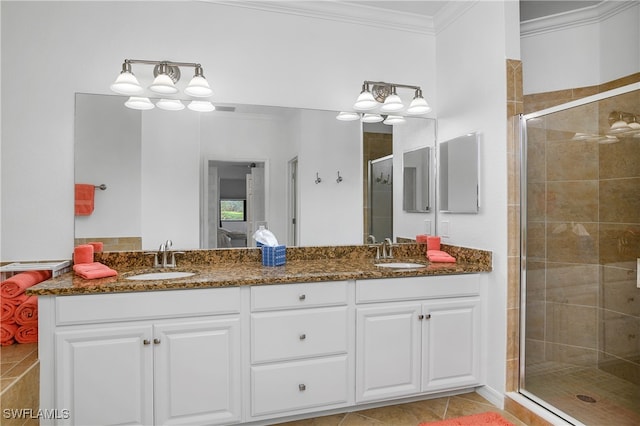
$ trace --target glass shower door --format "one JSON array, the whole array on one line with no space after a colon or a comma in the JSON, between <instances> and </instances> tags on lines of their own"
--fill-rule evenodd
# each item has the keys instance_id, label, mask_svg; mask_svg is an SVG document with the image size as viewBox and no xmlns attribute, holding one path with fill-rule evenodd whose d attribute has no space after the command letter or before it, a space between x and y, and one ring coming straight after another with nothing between
<instances>
[{"instance_id":1,"label":"glass shower door","mask_svg":"<svg viewBox=\"0 0 640 426\"><path fill-rule=\"evenodd\" d=\"M640 91L635 86L632 91L619 91L613 96L598 96L524 117L526 158L523 162L522 330L520 392L540 404L563 416L572 423L592 425L640 425L640 290L637 283L637 260L640 256L640 124Z\"/></svg>"}]
</instances>

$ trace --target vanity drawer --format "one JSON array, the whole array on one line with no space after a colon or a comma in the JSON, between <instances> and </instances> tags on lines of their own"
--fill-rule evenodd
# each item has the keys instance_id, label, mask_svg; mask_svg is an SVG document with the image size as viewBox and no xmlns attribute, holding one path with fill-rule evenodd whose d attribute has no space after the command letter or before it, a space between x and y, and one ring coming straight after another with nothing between
<instances>
[{"instance_id":1,"label":"vanity drawer","mask_svg":"<svg viewBox=\"0 0 640 426\"><path fill-rule=\"evenodd\" d=\"M345 281L333 281L331 282L305 283L261 286L251 287L251 311L257 311L303 308L325 306L347 305L347 286Z\"/></svg>"},{"instance_id":2,"label":"vanity drawer","mask_svg":"<svg viewBox=\"0 0 640 426\"><path fill-rule=\"evenodd\" d=\"M67 296L55 298L56 325L64 325L124 321L156 318L193 316L240 313L240 287L231 288L158 291Z\"/></svg>"},{"instance_id":3,"label":"vanity drawer","mask_svg":"<svg viewBox=\"0 0 640 426\"><path fill-rule=\"evenodd\" d=\"M320 356L346 353L348 342L347 330L348 326L347 306L333 308L317 308L301 311L297 310L287 311L256 313L251 315L251 363L269 362L296 359L312 356Z\"/></svg>"},{"instance_id":4,"label":"vanity drawer","mask_svg":"<svg viewBox=\"0 0 640 426\"><path fill-rule=\"evenodd\" d=\"M348 403L348 362L347 355L332 357L251 367L252 396L251 411L253 416L259 416L274 413L319 407L326 408L331 405Z\"/></svg>"},{"instance_id":5,"label":"vanity drawer","mask_svg":"<svg viewBox=\"0 0 640 426\"><path fill-rule=\"evenodd\" d=\"M451 275L393 278L362 280L356 281L356 303L362 303L386 301L411 300L448 297L478 296L480 292L480 274L462 274L460 275Z\"/></svg>"}]
</instances>

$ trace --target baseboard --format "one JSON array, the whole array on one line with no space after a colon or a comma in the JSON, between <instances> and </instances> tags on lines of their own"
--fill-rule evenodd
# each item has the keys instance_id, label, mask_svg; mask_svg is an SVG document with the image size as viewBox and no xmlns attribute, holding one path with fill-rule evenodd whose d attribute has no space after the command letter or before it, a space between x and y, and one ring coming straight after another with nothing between
<instances>
[{"instance_id":1,"label":"baseboard","mask_svg":"<svg viewBox=\"0 0 640 426\"><path fill-rule=\"evenodd\" d=\"M476 388L476 392L500 409L504 409L505 397L503 393L499 392L494 389L486 385L481 387Z\"/></svg>"}]
</instances>

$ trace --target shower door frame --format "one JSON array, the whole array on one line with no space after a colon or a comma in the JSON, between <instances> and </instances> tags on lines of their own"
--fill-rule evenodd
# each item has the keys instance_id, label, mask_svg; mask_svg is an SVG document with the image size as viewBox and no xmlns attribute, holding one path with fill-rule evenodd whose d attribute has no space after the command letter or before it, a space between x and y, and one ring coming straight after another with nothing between
<instances>
[{"instance_id":1,"label":"shower door frame","mask_svg":"<svg viewBox=\"0 0 640 426\"><path fill-rule=\"evenodd\" d=\"M520 313L519 336L519 358L518 393L557 416L575 425L582 425L584 424L556 407L550 404L523 388L523 380L525 373L526 357L525 353L526 347L526 304L527 240L527 140L526 124L528 120L546 116L550 114L581 106L634 91L640 90L640 82L628 85L555 106L528 114L519 114L518 127L520 150L520 281Z\"/></svg>"}]
</instances>

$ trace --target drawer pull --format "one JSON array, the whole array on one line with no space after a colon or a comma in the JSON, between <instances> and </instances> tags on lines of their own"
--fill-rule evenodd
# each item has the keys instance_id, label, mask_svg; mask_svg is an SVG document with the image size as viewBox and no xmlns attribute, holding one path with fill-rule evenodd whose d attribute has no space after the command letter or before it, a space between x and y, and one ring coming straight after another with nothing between
<instances>
[{"instance_id":1,"label":"drawer pull","mask_svg":"<svg viewBox=\"0 0 640 426\"><path fill-rule=\"evenodd\" d=\"M306 389L306 385L304 384L299 384L299 391L305 391Z\"/></svg>"},{"instance_id":2,"label":"drawer pull","mask_svg":"<svg viewBox=\"0 0 640 426\"><path fill-rule=\"evenodd\" d=\"M299 299L300 301L304 301L306 299L306 295L305 294L301 294L300 296L299 294Z\"/></svg>"},{"instance_id":3,"label":"drawer pull","mask_svg":"<svg viewBox=\"0 0 640 426\"><path fill-rule=\"evenodd\" d=\"M149 345L151 343L149 339L144 339L143 342L144 345Z\"/></svg>"},{"instance_id":4,"label":"drawer pull","mask_svg":"<svg viewBox=\"0 0 640 426\"><path fill-rule=\"evenodd\" d=\"M159 338L154 338L153 343L155 344L159 344L161 342Z\"/></svg>"},{"instance_id":5,"label":"drawer pull","mask_svg":"<svg viewBox=\"0 0 640 426\"><path fill-rule=\"evenodd\" d=\"M305 340L306 338L306 334L301 334L299 337L300 340Z\"/></svg>"},{"instance_id":6,"label":"drawer pull","mask_svg":"<svg viewBox=\"0 0 640 426\"><path fill-rule=\"evenodd\" d=\"M423 315L422 314L418 316L419 321L420 320L429 319L431 318L431 314Z\"/></svg>"}]
</instances>

